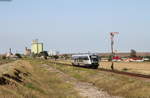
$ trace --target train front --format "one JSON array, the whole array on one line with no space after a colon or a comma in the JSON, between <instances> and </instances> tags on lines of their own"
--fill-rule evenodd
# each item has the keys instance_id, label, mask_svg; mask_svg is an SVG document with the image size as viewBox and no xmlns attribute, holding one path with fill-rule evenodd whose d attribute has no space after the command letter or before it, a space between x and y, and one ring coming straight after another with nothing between
<instances>
[{"instance_id":1,"label":"train front","mask_svg":"<svg viewBox=\"0 0 150 98\"><path fill-rule=\"evenodd\" d=\"M94 68L98 68L99 64L99 56L95 55L90 55L91 63L91 67Z\"/></svg>"}]
</instances>

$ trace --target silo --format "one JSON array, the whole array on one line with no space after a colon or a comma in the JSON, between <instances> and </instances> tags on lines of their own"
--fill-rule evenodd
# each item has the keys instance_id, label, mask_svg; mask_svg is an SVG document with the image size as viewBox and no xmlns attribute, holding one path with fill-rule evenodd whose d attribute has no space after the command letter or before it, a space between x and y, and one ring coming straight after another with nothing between
<instances>
[{"instance_id":1,"label":"silo","mask_svg":"<svg viewBox=\"0 0 150 98\"><path fill-rule=\"evenodd\" d=\"M34 40L32 41L31 52L35 54L40 54L38 53L43 52L43 43L39 43L38 40Z\"/></svg>"}]
</instances>

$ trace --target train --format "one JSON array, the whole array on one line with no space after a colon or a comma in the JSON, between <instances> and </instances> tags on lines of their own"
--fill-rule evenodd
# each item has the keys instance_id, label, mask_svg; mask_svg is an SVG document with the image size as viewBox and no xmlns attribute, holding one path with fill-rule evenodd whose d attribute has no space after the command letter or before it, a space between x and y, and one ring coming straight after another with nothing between
<instances>
[{"instance_id":1,"label":"train","mask_svg":"<svg viewBox=\"0 0 150 98\"><path fill-rule=\"evenodd\" d=\"M82 54L78 55L72 55L72 60L71 61L73 66L75 66L84 67L97 69L99 65L100 57L98 55L92 54Z\"/></svg>"}]
</instances>

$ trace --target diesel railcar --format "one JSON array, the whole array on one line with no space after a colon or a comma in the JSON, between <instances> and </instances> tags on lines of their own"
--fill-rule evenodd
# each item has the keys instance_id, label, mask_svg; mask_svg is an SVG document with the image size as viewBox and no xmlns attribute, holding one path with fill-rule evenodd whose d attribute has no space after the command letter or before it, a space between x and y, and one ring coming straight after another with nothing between
<instances>
[{"instance_id":1,"label":"diesel railcar","mask_svg":"<svg viewBox=\"0 0 150 98\"><path fill-rule=\"evenodd\" d=\"M97 69L99 65L99 56L98 55L88 54L84 54L80 55L72 55L72 65L75 66L85 67Z\"/></svg>"}]
</instances>

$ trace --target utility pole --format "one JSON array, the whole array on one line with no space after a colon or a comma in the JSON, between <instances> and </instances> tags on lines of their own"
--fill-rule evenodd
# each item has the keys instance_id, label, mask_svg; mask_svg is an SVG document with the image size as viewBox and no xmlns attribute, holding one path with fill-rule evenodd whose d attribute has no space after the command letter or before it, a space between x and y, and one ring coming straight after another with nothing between
<instances>
[{"instance_id":1,"label":"utility pole","mask_svg":"<svg viewBox=\"0 0 150 98\"><path fill-rule=\"evenodd\" d=\"M114 70L114 65L113 58L115 54L114 49L114 36L115 34L119 34L119 32L110 32L111 42L111 60L112 64L111 65L111 69Z\"/></svg>"}]
</instances>

